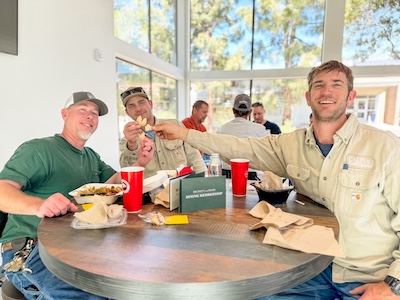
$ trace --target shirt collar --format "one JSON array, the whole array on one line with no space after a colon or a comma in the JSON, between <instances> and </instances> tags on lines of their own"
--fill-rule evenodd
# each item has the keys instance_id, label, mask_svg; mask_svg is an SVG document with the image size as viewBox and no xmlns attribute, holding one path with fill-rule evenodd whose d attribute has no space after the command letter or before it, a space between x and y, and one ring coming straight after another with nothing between
<instances>
[{"instance_id":1,"label":"shirt collar","mask_svg":"<svg viewBox=\"0 0 400 300\"><path fill-rule=\"evenodd\" d=\"M359 122L357 118L354 114L348 114L347 116L347 120L341 128L335 133L334 138L334 142L338 139L343 140L341 141L345 144L349 144L348 143L351 137L355 132L359 124ZM316 145L316 142L312 126L308 128L305 134L305 141L306 145L312 146Z\"/></svg>"}]
</instances>

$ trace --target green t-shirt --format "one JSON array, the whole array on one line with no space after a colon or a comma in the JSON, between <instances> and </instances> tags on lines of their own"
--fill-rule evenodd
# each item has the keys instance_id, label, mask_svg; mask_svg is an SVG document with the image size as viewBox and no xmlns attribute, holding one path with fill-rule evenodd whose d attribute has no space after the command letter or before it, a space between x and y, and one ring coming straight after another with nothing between
<instances>
[{"instance_id":1,"label":"green t-shirt","mask_svg":"<svg viewBox=\"0 0 400 300\"><path fill-rule=\"evenodd\" d=\"M54 135L56 136L32 140L24 143L18 148L0 173L0 179L12 180L22 185L22 191L29 195L36 196L46 200L50 195L59 192L70 199L69 192L87 183L107 181L116 171L101 160L99 155L95 151L88 147L81 150L75 148L62 137L58 134ZM7 223L0 239L0 243L5 243L17 238L26 237L37 237L37 228L41 219L35 216L9 214ZM0 199L4 202L8 199Z\"/></svg>"}]
</instances>

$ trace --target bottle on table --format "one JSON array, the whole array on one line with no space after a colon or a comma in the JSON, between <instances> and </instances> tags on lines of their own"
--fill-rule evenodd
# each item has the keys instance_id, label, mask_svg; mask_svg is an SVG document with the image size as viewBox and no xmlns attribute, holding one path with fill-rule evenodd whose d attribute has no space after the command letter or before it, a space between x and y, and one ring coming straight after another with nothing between
<instances>
[{"instance_id":1,"label":"bottle on table","mask_svg":"<svg viewBox=\"0 0 400 300\"><path fill-rule=\"evenodd\" d=\"M222 163L220 158L219 153L212 153L210 160L210 162L208 168L208 175L211 176L221 176L222 174Z\"/></svg>"}]
</instances>

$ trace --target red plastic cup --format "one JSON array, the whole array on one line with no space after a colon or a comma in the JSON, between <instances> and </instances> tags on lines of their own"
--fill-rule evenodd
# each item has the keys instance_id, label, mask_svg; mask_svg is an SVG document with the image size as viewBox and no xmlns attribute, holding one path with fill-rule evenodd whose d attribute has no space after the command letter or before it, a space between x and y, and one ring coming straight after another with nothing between
<instances>
[{"instance_id":1,"label":"red plastic cup","mask_svg":"<svg viewBox=\"0 0 400 300\"><path fill-rule=\"evenodd\" d=\"M233 195L237 197L242 197L246 196L247 184L248 174L249 160L247 159L232 159L230 160L231 166L232 189L232 191Z\"/></svg>"},{"instance_id":2,"label":"red plastic cup","mask_svg":"<svg viewBox=\"0 0 400 300\"><path fill-rule=\"evenodd\" d=\"M142 209L142 197L143 189L144 171L144 167L125 167L120 170L122 186L123 188L123 205L125 209L126 209L128 213L139 213Z\"/></svg>"}]
</instances>

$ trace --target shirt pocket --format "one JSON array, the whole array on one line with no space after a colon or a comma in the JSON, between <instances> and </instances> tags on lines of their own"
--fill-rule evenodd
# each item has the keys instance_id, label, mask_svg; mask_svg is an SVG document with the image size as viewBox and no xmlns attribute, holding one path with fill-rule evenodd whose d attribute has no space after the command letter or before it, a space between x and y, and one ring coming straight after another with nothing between
<instances>
[{"instance_id":1,"label":"shirt pocket","mask_svg":"<svg viewBox=\"0 0 400 300\"><path fill-rule=\"evenodd\" d=\"M380 198L380 184L379 180L380 176L377 172L366 172L355 170L341 170L338 175L338 198L335 200L337 204L337 208L340 213L349 217L360 217L371 211L373 204Z\"/></svg>"},{"instance_id":2,"label":"shirt pocket","mask_svg":"<svg viewBox=\"0 0 400 300\"><path fill-rule=\"evenodd\" d=\"M293 182L300 182L298 183L304 182L308 180L310 176L310 170L303 167L300 167L295 165L289 164L287 167L287 172L290 178Z\"/></svg>"},{"instance_id":3,"label":"shirt pocket","mask_svg":"<svg viewBox=\"0 0 400 300\"><path fill-rule=\"evenodd\" d=\"M164 144L166 149L170 150L171 151L175 150L183 146L183 141L181 140L177 140L178 139L174 140L165 140L165 142Z\"/></svg>"}]
</instances>

